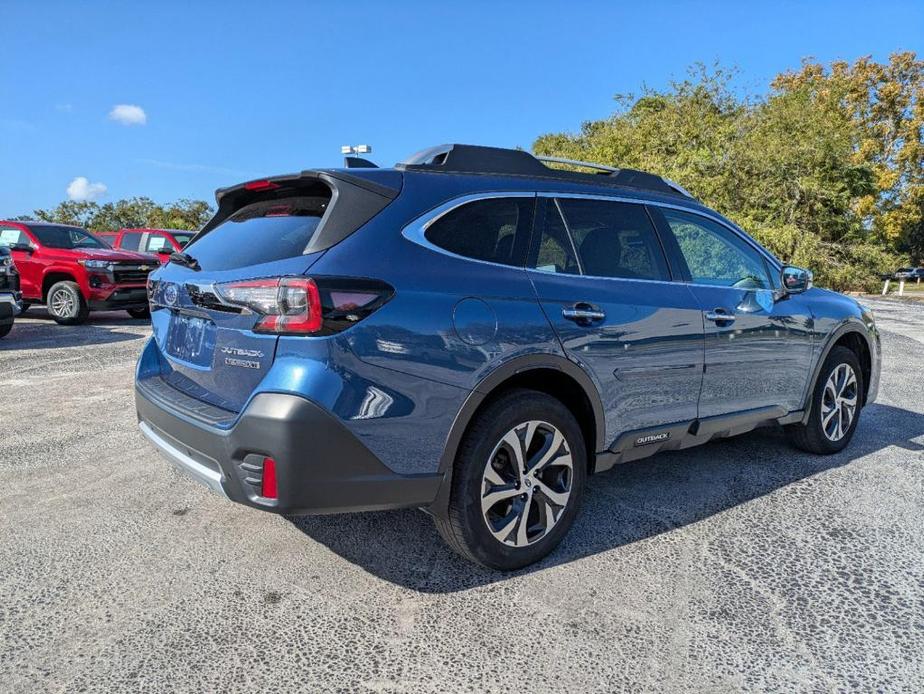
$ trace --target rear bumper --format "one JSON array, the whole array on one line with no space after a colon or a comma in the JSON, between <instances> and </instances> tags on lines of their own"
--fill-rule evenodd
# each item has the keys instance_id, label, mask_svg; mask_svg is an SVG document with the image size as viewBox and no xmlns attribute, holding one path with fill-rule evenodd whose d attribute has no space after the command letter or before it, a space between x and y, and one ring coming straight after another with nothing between
<instances>
[{"instance_id":1,"label":"rear bumper","mask_svg":"<svg viewBox=\"0 0 924 694\"><path fill-rule=\"evenodd\" d=\"M327 411L307 399L290 394L259 393L239 416L189 398L156 377L136 381L135 398L141 432L170 462L207 487L239 503L272 512L297 515L429 506L435 498L442 480L441 474L401 475L388 468ZM261 497L262 458L269 457L276 461L278 500Z\"/></svg>"}]
</instances>

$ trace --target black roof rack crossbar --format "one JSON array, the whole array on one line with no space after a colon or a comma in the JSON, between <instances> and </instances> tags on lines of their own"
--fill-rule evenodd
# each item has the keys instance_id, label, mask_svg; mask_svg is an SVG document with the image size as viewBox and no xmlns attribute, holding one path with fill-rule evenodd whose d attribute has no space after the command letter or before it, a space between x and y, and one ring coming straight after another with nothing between
<instances>
[{"instance_id":1,"label":"black roof rack crossbar","mask_svg":"<svg viewBox=\"0 0 924 694\"><path fill-rule=\"evenodd\" d=\"M654 174L626 168L617 168L591 162L533 155L527 151L483 146L456 144L447 144L426 149L395 166L399 169L411 171L416 170L434 172L486 174L499 174L553 178L584 182L597 185L602 184L634 187L674 195L692 196L678 185ZM542 161L595 169L599 173L586 173L550 168Z\"/></svg>"}]
</instances>

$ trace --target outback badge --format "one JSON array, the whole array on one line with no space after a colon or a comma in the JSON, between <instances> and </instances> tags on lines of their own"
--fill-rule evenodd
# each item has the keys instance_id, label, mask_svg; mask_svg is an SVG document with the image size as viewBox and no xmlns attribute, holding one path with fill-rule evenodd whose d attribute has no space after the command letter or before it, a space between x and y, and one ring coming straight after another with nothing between
<instances>
[{"instance_id":1,"label":"outback badge","mask_svg":"<svg viewBox=\"0 0 924 694\"><path fill-rule=\"evenodd\" d=\"M659 442L666 440L670 438L670 432L662 432L660 433L644 435L636 439L634 443L635 446L641 446Z\"/></svg>"}]
</instances>

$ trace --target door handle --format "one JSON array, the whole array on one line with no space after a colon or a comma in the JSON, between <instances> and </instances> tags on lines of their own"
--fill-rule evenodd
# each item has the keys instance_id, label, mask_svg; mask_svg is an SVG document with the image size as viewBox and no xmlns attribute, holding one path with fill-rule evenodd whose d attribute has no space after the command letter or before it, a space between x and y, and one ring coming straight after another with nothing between
<instances>
[{"instance_id":1,"label":"door handle","mask_svg":"<svg viewBox=\"0 0 924 694\"><path fill-rule=\"evenodd\" d=\"M709 311L704 314L707 320L718 323L732 323L736 320L734 315L721 308L718 308L712 311Z\"/></svg>"},{"instance_id":2,"label":"door handle","mask_svg":"<svg viewBox=\"0 0 924 694\"><path fill-rule=\"evenodd\" d=\"M579 302L572 307L562 309L562 316L566 319L571 320L582 325L587 325L604 320L606 316L605 312L589 303Z\"/></svg>"}]
</instances>

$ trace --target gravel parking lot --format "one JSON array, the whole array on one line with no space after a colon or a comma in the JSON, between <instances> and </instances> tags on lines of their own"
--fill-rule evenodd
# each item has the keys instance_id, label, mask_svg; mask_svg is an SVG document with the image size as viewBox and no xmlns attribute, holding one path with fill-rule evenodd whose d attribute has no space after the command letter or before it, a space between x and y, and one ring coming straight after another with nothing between
<instances>
[{"instance_id":1,"label":"gravel parking lot","mask_svg":"<svg viewBox=\"0 0 924 694\"><path fill-rule=\"evenodd\" d=\"M446 550L428 517L417 510L295 519L276 517L229 503L175 472L137 432L132 395L133 365L149 327L122 314L97 314L86 327L59 327L34 308L0 345L0 521L0 690L9 691L533 691L924 690L924 303L872 300L883 335L884 365L879 400L864 411L855 440L841 455L823 458L795 452L775 428L631 464L592 479L582 515L561 548L540 565L511 576L478 570Z\"/></svg>"}]
</instances>

